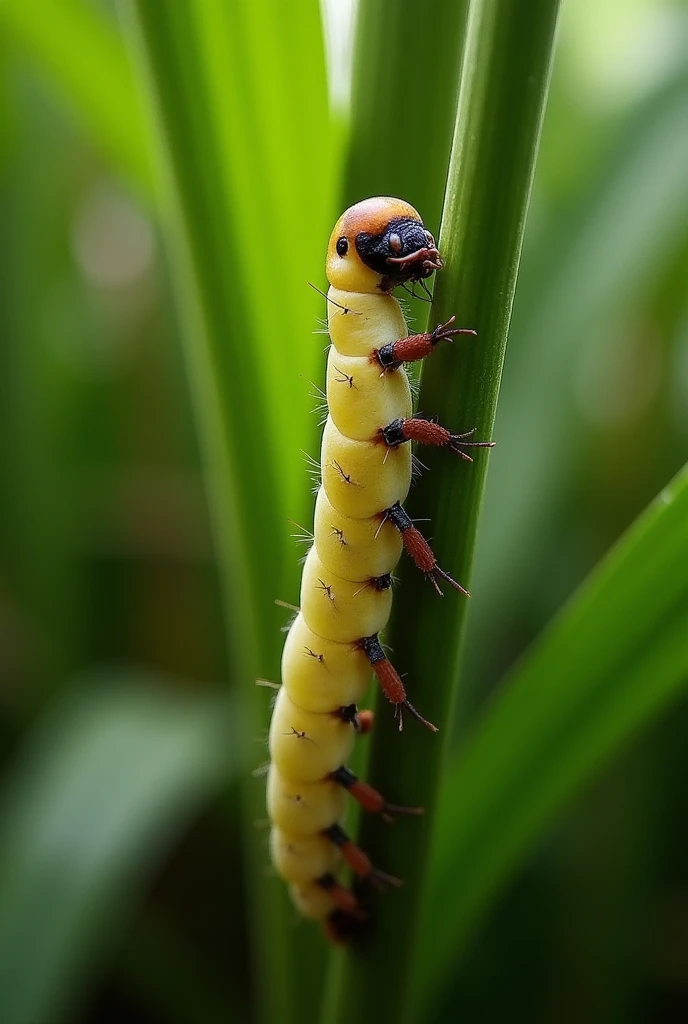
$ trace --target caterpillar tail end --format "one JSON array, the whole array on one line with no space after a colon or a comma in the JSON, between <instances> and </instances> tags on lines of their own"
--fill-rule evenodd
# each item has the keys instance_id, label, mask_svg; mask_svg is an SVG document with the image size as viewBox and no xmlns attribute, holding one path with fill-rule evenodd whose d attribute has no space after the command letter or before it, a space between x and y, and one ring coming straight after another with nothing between
<instances>
[{"instance_id":1,"label":"caterpillar tail end","mask_svg":"<svg viewBox=\"0 0 688 1024\"><path fill-rule=\"evenodd\" d=\"M347 911L338 908L331 912L323 922L324 934L328 941L336 945L344 945L362 940L368 932L370 927L370 917L364 910Z\"/></svg>"}]
</instances>

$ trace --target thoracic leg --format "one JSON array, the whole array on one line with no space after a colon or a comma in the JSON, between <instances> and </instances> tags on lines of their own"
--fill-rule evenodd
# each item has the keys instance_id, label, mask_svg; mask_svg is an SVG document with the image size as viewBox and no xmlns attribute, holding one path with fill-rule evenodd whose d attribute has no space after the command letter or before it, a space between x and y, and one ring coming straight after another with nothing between
<instances>
[{"instance_id":1,"label":"thoracic leg","mask_svg":"<svg viewBox=\"0 0 688 1024\"><path fill-rule=\"evenodd\" d=\"M399 887L403 884L400 880L374 867L370 859L361 848L354 843L343 828L338 824L334 824L323 831L323 835L338 848L343 859L358 877L369 880L381 887L388 885Z\"/></svg>"},{"instance_id":2,"label":"thoracic leg","mask_svg":"<svg viewBox=\"0 0 688 1024\"><path fill-rule=\"evenodd\" d=\"M407 442L414 441L422 444L448 448L460 456L463 460L473 462L471 456L464 452L462 448L469 447L489 448L494 446L495 442L472 441L467 439L473 435L474 430L459 434L453 433L448 429L433 421L418 416L410 418L393 420L385 427L380 429L380 438L388 447L393 448Z\"/></svg>"},{"instance_id":3,"label":"thoracic leg","mask_svg":"<svg viewBox=\"0 0 688 1024\"><path fill-rule=\"evenodd\" d=\"M379 813L386 821L393 821L393 814L406 814L419 815L423 813L423 808L417 807L408 807L391 804L384 799L381 793L368 784L359 779L347 766L343 765L330 774L330 778L344 787L366 812Z\"/></svg>"},{"instance_id":4,"label":"thoracic leg","mask_svg":"<svg viewBox=\"0 0 688 1024\"><path fill-rule=\"evenodd\" d=\"M422 717L408 700L403 683L398 673L385 654L377 634L362 638L359 642L361 648L367 656L376 677L386 697L395 707L395 714L398 719L400 732L403 727L403 710L405 709L422 724L434 732L438 731L437 727Z\"/></svg>"},{"instance_id":5,"label":"thoracic leg","mask_svg":"<svg viewBox=\"0 0 688 1024\"><path fill-rule=\"evenodd\" d=\"M440 568L428 542L414 525L412 520L399 502L386 510L384 514L387 519L393 523L400 532L404 546L418 568L429 578L439 595L443 595L436 578L438 577L449 583L457 590L466 596L470 596L469 592L450 576L447 572Z\"/></svg>"},{"instance_id":6,"label":"thoracic leg","mask_svg":"<svg viewBox=\"0 0 688 1024\"><path fill-rule=\"evenodd\" d=\"M470 334L476 337L476 331L468 328L452 328L455 319L453 315L447 322L438 326L431 332L405 337L374 350L371 358L379 363L383 370L395 370L404 363L412 362L424 359L433 352L437 344L441 341L449 341L458 334Z\"/></svg>"}]
</instances>

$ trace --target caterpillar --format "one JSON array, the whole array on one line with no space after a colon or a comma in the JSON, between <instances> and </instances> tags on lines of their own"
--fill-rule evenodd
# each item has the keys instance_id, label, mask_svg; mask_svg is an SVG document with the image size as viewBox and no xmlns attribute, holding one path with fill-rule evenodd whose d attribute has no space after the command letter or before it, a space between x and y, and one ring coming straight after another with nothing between
<instances>
[{"instance_id":1,"label":"caterpillar","mask_svg":"<svg viewBox=\"0 0 688 1024\"><path fill-rule=\"evenodd\" d=\"M357 711L373 673L392 706L401 730L406 713L434 732L438 730L409 701L401 677L387 657L379 637L390 616L392 573L404 549L441 595L441 580L467 595L463 587L439 566L432 550L403 507L412 479L411 442L446 447L470 462L466 448L492 446L471 439L473 431L457 435L436 422L413 415L411 390L403 364L425 358L442 342L471 330L453 327L455 317L430 332L409 336L401 306L391 292L398 286L422 282L444 266L435 242L414 207L399 199L378 196L353 205L339 219L330 238L326 259L329 348L326 376L327 417L322 438L321 481L315 504L313 543L304 561L299 610L287 634L281 665L281 684L274 704L269 734L270 762L267 789L271 855L275 869L289 885L292 900L303 916L322 921L329 939L343 942L358 933L368 916L356 893L336 879L343 861L357 877L381 885L400 885L401 881L376 868L343 828L347 796L388 820L398 813L422 814L422 809L392 804L346 767L356 736L372 728L372 713Z\"/></svg>"}]
</instances>

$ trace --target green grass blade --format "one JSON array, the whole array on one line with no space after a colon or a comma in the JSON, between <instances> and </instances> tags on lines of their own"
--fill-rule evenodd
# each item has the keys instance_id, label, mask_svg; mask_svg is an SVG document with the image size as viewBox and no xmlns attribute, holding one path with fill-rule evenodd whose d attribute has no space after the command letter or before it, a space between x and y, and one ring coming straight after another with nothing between
<instances>
[{"instance_id":1,"label":"green grass blade","mask_svg":"<svg viewBox=\"0 0 688 1024\"><path fill-rule=\"evenodd\" d=\"M545 825L589 776L636 731L663 710L688 685L688 646L685 639L688 616L688 471L683 471L624 537L550 629L507 680L499 696L473 730L444 787L438 817L438 838L422 965L423 999L433 999L481 913Z\"/></svg>"},{"instance_id":2,"label":"green grass blade","mask_svg":"<svg viewBox=\"0 0 688 1024\"><path fill-rule=\"evenodd\" d=\"M417 208L432 232L438 230L452 139L468 4L468 0L429 0L420 18L416 0L367 0L359 5L356 26L349 137L344 164L342 209L370 195L390 195L404 198ZM414 330L423 330L429 313L426 302L408 299L408 316ZM400 66L406 69L401 86Z\"/></svg>"},{"instance_id":3,"label":"green grass blade","mask_svg":"<svg viewBox=\"0 0 688 1024\"><path fill-rule=\"evenodd\" d=\"M524 6L515 0L477 0L471 6L453 152L439 243L448 263L438 280L432 320L438 323L457 311L463 324L478 328L479 340L456 343L433 356L424 374L419 406L457 429L477 426L480 436L489 436L494 414L524 225L548 81L558 3L546 0ZM409 695L421 712L444 729L439 738L410 723L400 737L384 700L380 702L371 758L371 781L394 801L426 806L426 820L399 820L390 830L373 821L364 822L361 841L378 866L405 879L405 888L378 901L376 929L364 952L346 952L334 969L326 1020L408 1020L429 845L445 742L450 733L450 714L466 600L452 593L440 601L424 581L404 570L393 626L394 659L402 671L408 670ZM417 516L431 516L433 541L440 563L464 582L468 581L486 462L482 457L469 470L443 452L433 459L422 454L434 470L414 493L410 507Z\"/></svg>"},{"instance_id":4,"label":"green grass blade","mask_svg":"<svg viewBox=\"0 0 688 1024\"><path fill-rule=\"evenodd\" d=\"M345 164L343 208L369 195L398 195L415 206L433 231L438 226L452 139L468 0L429 0L420 16L416 0L365 0L359 8L356 26L351 106L351 129Z\"/></svg>"},{"instance_id":5,"label":"green grass blade","mask_svg":"<svg viewBox=\"0 0 688 1024\"><path fill-rule=\"evenodd\" d=\"M253 683L257 677L277 678L284 616L273 609L274 598L296 599L297 558L287 537L293 531L286 517L308 523L310 514L300 449L309 448L316 421L310 415L309 380L321 379L322 350L311 334L323 301L306 285L309 279L322 282L323 253L331 224L330 130L318 3L284 5L278 0L230 5L218 0L193 5L141 0L132 6L136 57L151 106L162 185L161 207L173 264L178 302L185 317L186 360L204 459L227 611L227 631L233 681L240 690L245 711L245 751L256 767L267 755L256 743L266 732L270 701ZM317 934L305 928L292 935L293 912L281 883L266 877L268 857L264 835L255 829L255 820L264 817L264 783L247 777L243 790L245 860L258 1018L286 1022L303 1009L309 987L291 966L291 956L309 970L313 986L319 985Z\"/></svg>"},{"instance_id":6,"label":"green grass blade","mask_svg":"<svg viewBox=\"0 0 688 1024\"><path fill-rule=\"evenodd\" d=\"M0 0L0 29L29 60L61 98L69 111L85 129L116 170L145 192L152 188L149 153L139 99L127 55L115 23L88 0L62 0L58 3L26 3L21 0Z\"/></svg>"},{"instance_id":7,"label":"green grass blade","mask_svg":"<svg viewBox=\"0 0 688 1024\"><path fill-rule=\"evenodd\" d=\"M589 437L577 414L576 382L580 377L581 353L608 345L613 335L603 329L618 310L637 304L638 294L672 259L688 225L688 134L683 130L688 94L686 78L671 83L636 114L606 164L580 196L569 220L566 238L559 233L545 243L532 273L523 275L513 324L514 346L497 419L497 436L506 439L536 437L525 459L502 457L487 487L488 504L479 543L480 580L491 598L476 605L474 637L489 637L490 622L501 619L505 608L526 601L534 585L527 572L537 549L542 559L541 539L570 480L567 471ZM500 510L509 508L509 529L505 531Z\"/></svg>"},{"instance_id":8,"label":"green grass blade","mask_svg":"<svg viewBox=\"0 0 688 1024\"><path fill-rule=\"evenodd\" d=\"M0 354L3 397L0 419L0 475L3 497L0 507L0 539L3 585L32 623L25 664L14 677L13 696L6 707L27 716L53 689L83 665L86 656L81 614L87 572L77 547L83 508L76 479L84 448L76 424L91 382L86 373L76 373L59 352L58 338L68 337L78 350L80 340L91 339L92 324L85 323L79 283L68 277L72 261L63 241L69 230L70 210L66 209L73 182L73 155L65 160L65 147L45 125L36 123L31 104L21 100L16 89L12 94L16 130L12 146L3 155L3 182L0 219L3 225L3 244L0 259L0 290L3 296L2 350ZM55 280L69 281L55 300Z\"/></svg>"},{"instance_id":9,"label":"green grass blade","mask_svg":"<svg viewBox=\"0 0 688 1024\"><path fill-rule=\"evenodd\" d=\"M64 1019L119 932L147 878L194 813L240 768L227 737L233 719L227 701L191 699L146 688L140 678L117 681L90 680L93 689L70 694L45 721L9 774L0 801L0 1014L3 1024L38 1024Z\"/></svg>"}]
</instances>

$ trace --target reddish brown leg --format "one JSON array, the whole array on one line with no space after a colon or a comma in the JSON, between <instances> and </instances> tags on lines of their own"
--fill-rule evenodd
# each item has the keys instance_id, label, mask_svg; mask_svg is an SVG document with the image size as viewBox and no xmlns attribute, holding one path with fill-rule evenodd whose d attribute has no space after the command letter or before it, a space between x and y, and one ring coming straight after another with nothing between
<instances>
[{"instance_id":1,"label":"reddish brown leg","mask_svg":"<svg viewBox=\"0 0 688 1024\"><path fill-rule=\"evenodd\" d=\"M374 712L370 711L360 711L355 703L350 705L343 706L332 712L333 716L338 718L345 723L353 725L356 732L361 735L368 733L372 730L374 718Z\"/></svg>"},{"instance_id":2,"label":"reddish brown leg","mask_svg":"<svg viewBox=\"0 0 688 1024\"><path fill-rule=\"evenodd\" d=\"M398 719L400 732L403 728L403 710L407 711L421 723L434 732L438 731L437 727L422 717L407 699L402 680L394 667L387 658L376 634L369 637L362 638L359 643L369 660L374 673L386 697L395 706L395 715Z\"/></svg>"},{"instance_id":3,"label":"reddish brown leg","mask_svg":"<svg viewBox=\"0 0 688 1024\"><path fill-rule=\"evenodd\" d=\"M437 326L432 332L414 335L383 346L372 353L371 360L378 363L385 370L394 370L404 363L417 361L425 358L433 352L437 344L441 341L450 341L455 335L464 334L476 335L476 330L465 328L451 328L456 318L453 316L445 323Z\"/></svg>"},{"instance_id":4,"label":"reddish brown leg","mask_svg":"<svg viewBox=\"0 0 688 1024\"><path fill-rule=\"evenodd\" d=\"M327 874L317 879L317 884L328 892L336 904L339 909L350 913L354 913L360 910L360 904L354 892L337 882L333 875Z\"/></svg>"},{"instance_id":5,"label":"reddish brown leg","mask_svg":"<svg viewBox=\"0 0 688 1024\"><path fill-rule=\"evenodd\" d=\"M430 546L401 505L398 501L395 505L386 510L384 514L400 532L405 548L418 568L429 578L439 595L444 596L436 577L441 578L452 585L456 590L469 597L469 592L450 576L447 572L440 568Z\"/></svg>"},{"instance_id":6,"label":"reddish brown leg","mask_svg":"<svg viewBox=\"0 0 688 1024\"><path fill-rule=\"evenodd\" d=\"M446 447L455 452L461 458L466 461L473 462L473 458L462 450L466 447L490 448L494 446L495 442L483 442L466 440L474 434L474 430L459 434L454 434L438 423L419 417L404 419L398 418L379 430L378 439L390 447L397 447L406 442L413 441L426 445Z\"/></svg>"},{"instance_id":7,"label":"reddish brown leg","mask_svg":"<svg viewBox=\"0 0 688 1024\"><path fill-rule=\"evenodd\" d=\"M385 822L392 823L394 814L404 814L419 815L423 813L423 808L400 806L385 801L381 794L371 786L361 780L347 767L343 765L330 774L330 778L342 785L366 812L379 813Z\"/></svg>"},{"instance_id":8,"label":"reddish brown leg","mask_svg":"<svg viewBox=\"0 0 688 1024\"><path fill-rule=\"evenodd\" d=\"M374 724L375 713L371 710L364 710L358 712L358 731L362 736L372 732Z\"/></svg>"},{"instance_id":9,"label":"reddish brown leg","mask_svg":"<svg viewBox=\"0 0 688 1024\"><path fill-rule=\"evenodd\" d=\"M381 888L387 885L399 887L403 885L402 881L374 867L366 853L353 842L343 828L337 823L322 831L323 835L338 847L344 860L358 877L369 880Z\"/></svg>"}]
</instances>

